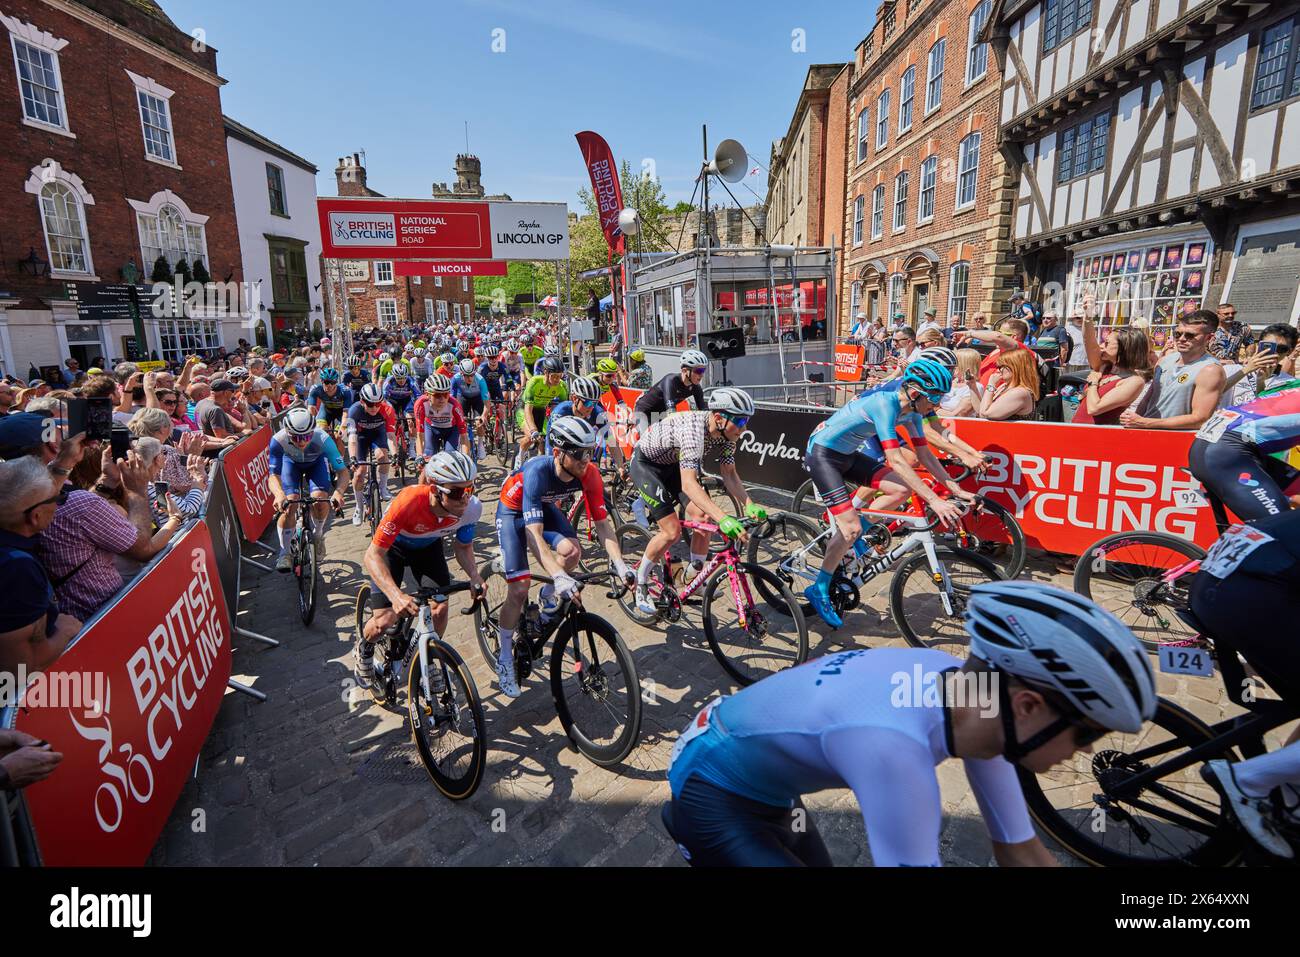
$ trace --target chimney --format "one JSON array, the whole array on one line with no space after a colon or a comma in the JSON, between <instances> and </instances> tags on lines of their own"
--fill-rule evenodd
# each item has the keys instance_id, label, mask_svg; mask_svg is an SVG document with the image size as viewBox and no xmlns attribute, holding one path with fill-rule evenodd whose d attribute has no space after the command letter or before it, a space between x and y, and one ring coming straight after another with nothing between
<instances>
[{"instance_id":1,"label":"chimney","mask_svg":"<svg viewBox=\"0 0 1300 957\"><path fill-rule=\"evenodd\" d=\"M336 177L336 187L339 196L368 196L369 192L366 182L366 168L362 165L359 153L355 153L350 156L340 158L335 171Z\"/></svg>"}]
</instances>

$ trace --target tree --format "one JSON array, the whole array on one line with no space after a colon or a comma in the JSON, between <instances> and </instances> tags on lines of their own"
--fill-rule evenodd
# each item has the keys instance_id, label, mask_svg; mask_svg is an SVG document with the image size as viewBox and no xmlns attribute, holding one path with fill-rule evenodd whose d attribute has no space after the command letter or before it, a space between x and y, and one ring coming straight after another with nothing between
<instances>
[{"instance_id":1,"label":"tree","mask_svg":"<svg viewBox=\"0 0 1300 957\"><path fill-rule=\"evenodd\" d=\"M694 206L690 202L684 201L680 201L674 205L671 211L674 215L681 215L688 214L694 210Z\"/></svg>"}]
</instances>

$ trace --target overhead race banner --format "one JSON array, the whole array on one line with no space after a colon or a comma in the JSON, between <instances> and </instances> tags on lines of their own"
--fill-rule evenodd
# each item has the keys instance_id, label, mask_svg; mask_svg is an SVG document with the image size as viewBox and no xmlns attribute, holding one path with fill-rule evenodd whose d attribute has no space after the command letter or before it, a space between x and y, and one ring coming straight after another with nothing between
<instances>
[{"instance_id":1,"label":"overhead race banner","mask_svg":"<svg viewBox=\"0 0 1300 957\"><path fill-rule=\"evenodd\" d=\"M346 259L560 260L569 258L568 209L565 203L536 203L408 200L361 198L322 198L317 200L324 257Z\"/></svg>"},{"instance_id":2,"label":"overhead race banner","mask_svg":"<svg viewBox=\"0 0 1300 957\"><path fill-rule=\"evenodd\" d=\"M246 540L253 542L259 540L273 516L274 506L269 484L269 445L272 427L264 425L250 436L223 452L221 458L224 479Z\"/></svg>"},{"instance_id":3,"label":"overhead race banner","mask_svg":"<svg viewBox=\"0 0 1300 957\"><path fill-rule=\"evenodd\" d=\"M28 685L15 722L16 729L48 741L65 757L52 775L24 791L43 860L49 866L140 866L146 862L192 770L223 699L231 670L230 615L222 593L208 528L198 521L47 670Z\"/></svg>"},{"instance_id":4,"label":"overhead race banner","mask_svg":"<svg viewBox=\"0 0 1300 957\"><path fill-rule=\"evenodd\" d=\"M424 276L506 276L508 263L501 261L473 261L451 262L407 261L395 261L394 266L395 275L405 277Z\"/></svg>"}]
</instances>

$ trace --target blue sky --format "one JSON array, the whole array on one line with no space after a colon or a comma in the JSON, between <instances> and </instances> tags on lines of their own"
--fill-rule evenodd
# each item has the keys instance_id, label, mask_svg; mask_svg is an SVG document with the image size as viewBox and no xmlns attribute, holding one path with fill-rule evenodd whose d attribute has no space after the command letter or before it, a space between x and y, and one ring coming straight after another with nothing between
<instances>
[{"instance_id":1,"label":"blue sky","mask_svg":"<svg viewBox=\"0 0 1300 957\"><path fill-rule=\"evenodd\" d=\"M515 200L564 201L575 207L577 189L587 178L573 134L589 128L605 136L619 161L652 160L670 201L689 199L701 156L700 123L708 123L711 148L723 136L741 140L756 162L766 168L772 140L784 134L809 64L848 61L874 14L874 2L728 3L675 0L638 4L605 0L375 0L343 3L336 0L159 0L170 17L186 32L201 28L217 51L225 113L314 162L321 169L317 192L332 196L337 157L364 149L370 186L390 196L426 197L433 181L451 181L454 156L465 148L464 123L468 119L470 150L482 158L487 191L510 193ZM731 189L747 205L765 193L763 170ZM792 51L792 30L805 30L806 52ZM505 52L493 52L494 30L504 30Z\"/></svg>"}]
</instances>

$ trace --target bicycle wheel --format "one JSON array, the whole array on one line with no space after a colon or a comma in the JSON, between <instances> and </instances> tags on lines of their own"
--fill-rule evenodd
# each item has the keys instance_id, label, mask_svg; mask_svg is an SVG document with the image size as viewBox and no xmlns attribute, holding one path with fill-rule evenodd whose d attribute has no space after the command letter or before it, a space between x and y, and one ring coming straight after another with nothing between
<instances>
[{"instance_id":1,"label":"bicycle wheel","mask_svg":"<svg viewBox=\"0 0 1300 957\"><path fill-rule=\"evenodd\" d=\"M1198 546L1181 538L1157 532L1134 531L1109 535L1097 541L1077 561L1074 576L1074 589L1119 617L1147 647L1154 650L1159 644L1192 639L1198 632L1178 617L1177 610L1189 608L1190 591L1196 572L1184 573L1169 585L1164 582L1165 572L1188 562L1203 559L1206 553Z\"/></svg>"},{"instance_id":2,"label":"bicycle wheel","mask_svg":"<svg viewBox=\"0 0 1300 957\"><path fill-rule=\"evenodd\" d=\"M369 584L363 584L359 590L356 601L354 615L354 638L359 641L364 637L364 627L368 619L370 611L368 603L371 592Z\"/></svg>"},{"instance_id":3,"label":"bicycle wheel","mask_svg":"<svg viewBox=\"0 0 1300 957\"><path fill-rule=\"evenodd\" d=\"M622 761L635 747L639 737L642 714L641 688L632 656L616 630L603 618L586 611L575 614L564 623L554 638L551 661L551 688L557 712L566 733L580 752L597 765L610 766Z\"/></svg>"},{"instance_id":4,"label":"bicycle wheel","mask_svg":"<svg viewBox=\"0 0 1300 957\"><path fill-rule=\"evenodd\" d=\"M465 800L475 792L481 780L486 761L486 724L476 686L463 660L451 646L440 640L429 640L428 651L431 687L443 689L430 698L425 695L421 680L421 668L418 651L412 655L408 673L408 715L414 742L427 772L438 790L452 800Z\"/></svg>"},{"instance_id":5,"label":"bicycle wheel","mask_svg":"<svg viewBox=\"0 0 1300 957\"><path fill-rule=\"evenodd\" d=\"M638 570L652 534L633 522L618 526L616 536L626 564L634 571ZM630 620L640 625L653 626L659 621L659 612L648 615L637 609L634 590L624 590L617 598L617 603ZM652 573L647 587L651 598L658 603L668 590L665 581L664 567L661 562Z\"/></svg>"},{"instance_id":6,"label":"bicycle wheel","mask_svg":"<svg viewBox=\"0 0 1300 957\"><path fill-rule=\"evenodd\" d=\"M396 459L397 473L399 488L405 487L406 483L406 475L408 463L408 455L407 440L404 435L400 437L398 444L398 450Z\"/></svg>"},{"instance_id":7,"label":"bicycle wheel","mask_svg":"<svg viewBox=\"0 0 1300 957\"><path fill-rule=\"evenodd\" d=\"M377 532L382 516L383 511L379 485L377 476L370 484L367 491L370 532L372 538Z\"/></svg>"},{"instance_id":8,"label":"bicycle wheel","mask_svg":"<svg viewBox=\"0 0 1300 957\"><path fill-rule=\"evenodd\" d=\"M300 541L298 547L297 575L300 615L304 626L310 626L314 618L316 606L317 574L318 570L315 543L310 534L300 534Z\"/></svg>"},{"instance_id":9,"label":"bicycle wheel","mask_svg":"<svg viewBox=\"0 0 1300 957\"><path fill-rule=\"evenodd\" d=\"M999 567L984 556L966 549L936 548L937 557L946 570L952 587L952 614L944 608L939 585L934 579L927 556L923 551L912 554L897 566L890 588L890 610L896 624L906 641L914 647L941 650L960 658L966 657L969 643L963 621L967 600L973 585L1003 579Z\"/></svg>"},{"instance_id":10,"label":"bicycle wheel","mask_svg":"<svg viewBox=\"0 0 1300 957\"><path fill-rule=\"evenodd\" d=\"M486 663L495 673L500 647L499 622L500 611L507 597L507 584L503 575L491 569L490 565L485 565L479 570L484 582L485 590L484 598L477 606L474 613L475 631L480 651Z\"/></svg>"},{"instance_id":11,"label":"bicycle wheel","mask_svg":"<svg viewBox=\"0 0 1300 957\"><path fill-rule=\"evenodd\" d=\"M727 673L740 685L747 685L785 668L803 663L808 657L808 630L800 604L789 589L775 573L757 564L738 563L736 585L740 594L733 592L730 577L724 569L718 569L706 585L702 600L704 631L714 655Z\"/></svg>"},{"instance_id":12,"label":"bicycle wheel","mask_svg":"<svg viewBox=\"0 0 1300 957\"><path fill-rule=\"evenodd\" d=\"M1167 866L1172 864L1218 866L1231 864L1240 853L1241 842L1224 813L1218 791L1200 778L1198 763L1159 778L1133 796L1118 799L1111 795L1136 774L1175 758L1215 737L1212 729L1184 709L1160 698L1155 718L1136 734L1112 732L1093 745L1090 753L1079 753L1041 775L1016 767L1028 808L1038 825L1073 855L1094 866ZM1231 758L1229 751L1213 756Z\"/></svg>"},{"instance_id":13,"label":"bicycle wheel","mask_svg":"<svg viewBox=\"0 0 1300 957\"><path fill-rule=\"evenodd\" d=\"M975 551L989 558L998 565L1006 579L1015 579L1023 572L1026 559L1026 547L1024 533L1013 513L998 501L982 497L979 512L969 512L962 516L959 528L954 531L935 529L935 540L951 547Z\"/></svg>"}]
</instances>

